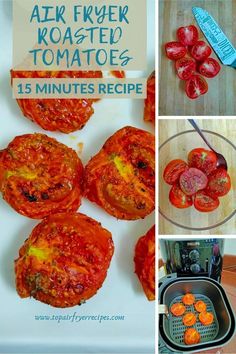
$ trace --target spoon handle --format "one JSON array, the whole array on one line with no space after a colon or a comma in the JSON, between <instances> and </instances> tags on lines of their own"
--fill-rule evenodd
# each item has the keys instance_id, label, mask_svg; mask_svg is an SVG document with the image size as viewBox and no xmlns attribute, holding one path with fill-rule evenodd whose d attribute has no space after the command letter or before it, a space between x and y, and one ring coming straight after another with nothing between
<instances>
[{"instance_id":1,"label":"spoon handle","mask_svg":"<svg viewBox=\"0 0 236 354\"><path fill-rule=\"evenodd\" d=\"M189 123L191 124L201 137L207 145L212 151L215 151L207 140L206 138L199 127L198 126L195 120L193 119L188 119Z\"/></svg>"}]
</instances>

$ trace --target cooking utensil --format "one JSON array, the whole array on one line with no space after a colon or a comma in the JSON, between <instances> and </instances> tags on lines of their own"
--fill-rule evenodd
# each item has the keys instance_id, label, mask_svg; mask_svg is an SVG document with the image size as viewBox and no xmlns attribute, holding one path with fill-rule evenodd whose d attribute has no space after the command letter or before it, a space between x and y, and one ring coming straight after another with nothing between
<instances>
[{"instance_id":1,"label":"cooking utensil","mask_svg":"<svg viewBox=\"0 0 236 354\"><path fill-rule=\"evenodd\" d=\"M189 123L191 124L201 137L210 149L216 154L217 158L217 167L221 167L225 169L226 170L228 169L226 160L223 155L217 152L216 151L211 145L206 138L202 131L199 127L194 119L188 119Z\"/></svg>"},{"instance_id":2,"label":"cooking utensil","mask_svg":"<svg viewBox=\"0 0 236 354\"><path fill-rule=\"evenodd\" d=\"M211 46L223 64L236 68L236 50L230 41L224 33L218 24L210 14L205 10L199 7L193 7L192 10L194 16L198 24L205 36Z\"/></svg>"}]
</instances>

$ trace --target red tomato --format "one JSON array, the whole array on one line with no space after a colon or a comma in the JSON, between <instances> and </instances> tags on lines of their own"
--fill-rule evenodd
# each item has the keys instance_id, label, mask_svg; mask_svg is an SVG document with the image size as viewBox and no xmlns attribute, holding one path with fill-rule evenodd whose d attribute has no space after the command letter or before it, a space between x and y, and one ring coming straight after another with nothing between
<instances>
[{"instance_id":1,"label":"red tomato","mask_svg":"<svg viewBox=\"0 0 236 354\"><path fill-rule=\"evenodd\" d=\"M200 191L196 193L194 200L194 206L198 211L203 212L210 212L218 208L218 207L220 203L218 198L213 198L210 196L204 191Z\"/></svg>"},{"instance_id":2,"label":"red tomato","mask_svg":"<svg viewBox=\"0 0 236 354\"><path fill-rule=\"evenodd\" d=\"M111 71L111 73L114 77L119 78L125 78L125 72L123 71Z\"/></svg>"},{"instance_id":3,"label":"red tomato","mask_svg":"<svg viewBox=\"0 0 236 354\"><path fill-rule=\"evenodd\" d=\"M154 70L148 78L147 83L147 98L145 99L144 114L144 120L147 121L154 123L155 123L155 72Z\"/></svg>"},{"instance_id":4,"label":"red tomato","mask_svg":"<svg viewBox=\"0 0 236 354\"><path fill-rule=\"evenodd\" d=\"M191 58L185 57L186 58L182 58L176 61L175 65L178 77L182 80L188 80L193 75L196 70L196 64L195 60Z\"/></svg>"},{"instance_id":5,"label":"red tomato","mask_svg":"<svg viewBox=\"0 0 236 354\"><path fill-rule=\"evenodd\" d=\"M167 57L172 60L176 60L181 58L184 57L187 52L187 51L186 47L182 44L178 42L169 42L165 44L165 49Z\"/></svg>"},{"instance_id":6,"label":"red tomato","mask_svg":"<svg viewBox=\"0 0 236 354\"><path fill-rule=\"evenodd\" d=\"M198 344L200 342L201 338L200 333L194 328L188 328L184 333L184 341L186 345L191 345Z\"/></svg>"},{"instance_id":7,"label":"red tomato","mask_svg":"<svg viewBox=\"0 0 236 354\"><path fill-rule=\"evenodd\" d=\"M175 159L175 160L170 161L165 168L163 175L163 177L166 183L172 185L176 182L177 182L180 176L188 167L187 163L184 161L179 159Z\"/></svg>"},{"instance_id":8,"label":"red tomato","mask_svg":"<svg viewBox=\"0 0 236 354\"><path fill-rule=\"evenodd\" d=\"M206 173L207 175L211 173L212 171L216 169L217 163L217 157L215 153L213 151L207 150L203 148L196 148L189 152L188 157L188 163L189 167L194 167L199 169Z\"/></svg>"},{"instance_id":9,"label":"red tomato","mask_svg":"<svg viewBox=\"0 0 236 354\"><path fill-rule=\"evenodd\" d=\"M212 51L210 47L203 41L198 41L191 49L191 53L192 57L198 61L203 61L210 56Z\"/></svg>"},{"instance_id":10,"label":"red tomato","mask_svg":"<svg viewBox=\"0 0 236 354\"><path fill-rule=\"evenodd\" d=\"M192 201L192 197L185 194L181 189L178 184L174 184L171 189L169 195L169 199L172 205L178 208L182 209L190 207L193 203Z\"/></svg>"},{"instance_id":11,"label":"red tomato","mask_svg":"<svg viewBox=\"0 0 236 354\"><path fill-rule=\"evenodd\" d=\"M208 85L206 81L202 76L198 75L193 75L186 83L185 91L188 97L192 99L196 99L197 98L201 95L205 94L208 90Z\"/></svg>"},{"instance_id":12,"label":"red tomato","mask_svg":"<svg viewBox=\"0 0 236 354\"><path fill-rule=\"evenodd\" d=\"M208 78L212 78L216 76L219 72L221 68L220 64L214 59L212 58L207 58L199 67L199 73Z\"/></svg>"},{"instance_id":13,"label":"red tomato","mask_svg":"<svg viewBox=\"0 0 236 354\"><path fill-rule=\"evenodd\" d=\"M202 190L206 188L208 182L208 178L207 177L201 170L194 168L189 168L189 169L181 174L180 179L179 178L180 187L185 194L190 196L196 193L197 191Z\"/></svg>"},{"instance_id":14,"label":"red tomato","mask_svg":"<svg viewBox=\"0 0 236 354\"><path fill-rule=\"evenodd\" d=\"M220 197L226 195L230 190L231 186L231 182L230 177L226 170L222 168L219 168L215 170L209 175L209 181L207 189L207 193L209 196L216 197Z\"/></svg>"},{"instance_id":15,"label":"red tomato","mask_svg":"<svg viewBox=\"0 0 236 354\"><path fill-rule=\"evenodd\" d=\"M180 43L181 42L183 45L188 46L193 46L198 40L199 33L198 35L198 30L194 25L190 25L185 27L180 27L177 31L177 37Z\"/></svg>"}]
</instances>

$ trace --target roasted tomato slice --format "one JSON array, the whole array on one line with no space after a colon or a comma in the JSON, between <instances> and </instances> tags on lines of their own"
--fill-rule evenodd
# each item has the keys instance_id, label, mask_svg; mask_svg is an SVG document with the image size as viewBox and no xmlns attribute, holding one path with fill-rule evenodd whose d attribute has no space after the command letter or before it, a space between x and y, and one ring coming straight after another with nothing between
<instances>
[{"instance_id":1,"label":"roasted tomato slice","mask_svg":"<svg viewBox=\"0 0 236 354\"><path fill-rule=\"evenodd\" d=\"M169 193L169 199L172 205L178 208L182 209L190 207L193 204L192 197L185 194L181 189L178 184L174 184L171 189Z\"/></svg>"},{"instance_id":2,"label":"roasted tomato slice","mask_svg":"<svg viewBox=\"0 0 236 354\"><path fill-rule=\"evenodd\" d=\"M198 344L200 341L201 337L199 332L194 328L189 328L185 331L184 336L184 341L186 345L191 345Z\"/></svg>"},{"instance_id":3,"label":"roasted tomato slice","mask_svg":"<svg viewBox=\"0 0 236 354\"><path fill-rule=\"evenodd\" d=\"M187 48L182 44L178 42L176 42L172 41L174 42L169 42L165 44L165 49L167 57L172 60L176 60L181 58L185 56L187 52Z\"/></svg>"},{"instance_id":4,"label":"roasted tomato slice","mask_svg":"<svg viewBox=\"0 0 236 354\"><path fill-rule=\"evenodd\" d=\"M214 320L214 317L212 313L210 312L204 312L206 311L199 313L199 320L204 326L208 326L212 324Z\"/></svg>"},{"instance_id":5,"label":"roasted tomato slice","mask_svg":"<svg viewBox=\"0 0 236 354\"><path fill-rule=\"evenodd\" d=\"M33 218L42 218L52 213L67 211L76 211L80 205L82 190L83 166L75 151L54 139L42 134L28 134L16 137L0 155L0 189L5 200L18 212L23 215Z\"/></svg>"},{"instance_id":6,"label":"roasted tomato slice","mask_svg":"<svg viewBox=\"0 0 236 354\"><path fill-rule=\"evenodd\" d=\"M66 213L52 215L46 218L34 228L31 234L19 251L19 257L15 262L16 286L17 291L21 298L25 298L31 296L40 301L55 307L69 307L82 304L88 299L93 296L102 285L106 277L114 249L111 233L102 227L100 223L82 214Z\"/></svg>"},{"instance_id":7,"label":"roasted tomato slice","mask_svg":"<svg viewBox=\"0 0 236 354\"><path fill-rule=\"evenodd\" d=\"M204 302L201 300L197 301L194 305L194 306L196 310L196 311L200 313L201 312L206 311L207 307L205 303L206 302Z\"/></svg>"},{"instance_id":8,"label":"roasted tomato slice","mask_svg":"<svg viewBox=\"0 0 236 354\"><path fill-rule=\"evenodd\" d=\"M187 195L194 195L197 191L202 190L206 188L208 182L208 178L207 177L201 170L194 168L189 168L187 171L183 172L180 176L179 182L181 190Z\"/></svg>"},{"instance_id":9,"label":"roasted tomato slice","mask_svg":"<svg viewBox=\"0 0 236 354\"><path fill-rule=\"evenodd\" d=\"M171 161L170 161L165 168L163 175L163 177L166 183L172 185L176 183L179 179L180 175L186 170L188 169L188 166L186 162L180 159L176 159Z\"/></svg>"},{"instance_id":10,"label":"roasted tomato slice","mask_svg":"<svg viewBox=\"0 0 236 354\"><path fill-rule=\"evenodd\" d=\"M198 75L193 75L190 79L186 81L186 85L185 90L186 93L189 98L194 99L198 98L200 95L204 95L208 90L208 85L206 81L202 76Z\"/></svg>"},{"instance_id":11,"label":"roasted tomato slice","mask_svg":"<svg viewBox=\"0 0 236 354\"><path fill-rule=\"evenodd\" d=\"M191 49L191 53L192 57L198 61L203 61L210 56L212 51L210 47L203 41L198 41Z\"/></svg>"},{"instance_id":12,"label":"roasted tomato slice","mask_svg":"<svg viewBox=\"0 0 236 354\"><path fill-rule=\"evenodd\" d=\"M154 171L155 165L154 136L148 132L132 127L124 127L118 131L107 140L99 153L90 160L85 169L85 196L90 200L98 204L106 211L119 219L132 220L143 218L154 210L155 203L154 200L155 176Z\"/></svg>"},{"instance_id":13,"label":"roasted tomato slice","mask_svg":"<svg viewBox=\"0 0 236 354\"><path fill-rule=\"evenodd\" d=\"M213 198L225 196L230 190L231 188L231 180L229 175L225 169L221 168L218 168L212 172L209 176L209 182L207 188L207 194L213 197Z\"/></svg>"},{"instance_id":14,"label":"roasted tomato slice","mask_svg":"<svg viewBox=\"0 0 236 354\"><path fill-rule=\"evenodd\" d=\"M141 237L138 241L135 248L135 255L134 259L135 265L135 271L142 285L144 291L149 301L155 300L155 226L153 226L147 233L146 235Z\"/></svg>"},{"instance_id":15,"label":"roasted tomato slice","mask_svg":"<svg viewBox=\"0 0 236 354\"><path fill-rule=\"evenodd\" d=\"M208 78L212 78L216 76L220 71L221 67L219 63L213 58L208 58L203 61L199 67L199 73Z\"/></svg>"},{"instance_id":16,"label":"roasted tomato slice","mask_svg":"<svg viewBox=\"0 0 236 354\"><path fill-rule=\"evenodd\" d=\"M185 294L182 298L182 301L184 304L189 306L194 304L195 300L195 296L193 294L189 293Z\"/></svg>"},{"instance_id":17,"label":"roasted tomato slice","mask_svg":"<svg viewBox=\"0 0 236 354\"><path fill-rule=\"evenodd\" d=\"M215 152L201 148L196 148L189 152L188 157L188 163L189 167L193 167L197 168L201 170L208 175L214 170L216 169L217 165L217 157L215 153Z\"/></svg>"},{"instance_id":18,"label":"roasted tomato slice","mask_svg":"<svg viewBox=\"0 0 236 354\"><path fill-rule=\"evenodd\" d=\"M149 77L147 83L147 97L145 100L144 115L144 119L145 121L149 121L153 123L155 122L155 70Z\"/></svg>"},{"instance_id":19,"label":"roasted tomato slice","mask_svg":"<svg viewBox=\"0 0 236 354\"><path fill-rule=\"evenodd\" d=\"M53 131L60 131L64 133L68 133L82 129L94 112L92 104L95 100L87 99L17 99L18 104L24 116L28 118L46 130ZM102 71L61 71L57 72L41 71L11 71L11 77L14 78L102 78Z\"/></svg>"},{"instance_id":20,"label":"roasted tomato slice","mask_svg":"<svg viewBox=\"0 0 236 354\"><path fill-rule=\"evenodd\" d=\"M181 316L185 313L186 309L184 305L181 303L176 303L172 305L170 309L171 313L175 316L177 316L175 317Z\"/></svg>"},{"instance_id":21,"label":"roasted tomato slice","mask_svg":"<svg viewBox=\"0 0 236 354\"><path fill-rule=\"evenodd\" d=\"M188 313L186 313L183 317L183 324L186 326L193 326L196 322L197 319L195 314L190 312Z\"/></svg>"},{"instance_id":22,"label":"roasted tomato slice","mask_svg":"<svg viewBox=\"0 0 236 354\"><path fill-rule=\"evenodd\" d=\"M185 57L176 61L175 66L176 66L176 70L178 77L182 80L187 80L195 73L196 67L196 63L194 59L186 57Z\"/></svg>"},{"instance_id":23,"label":"roasted tomato slice","mask_svg":"<svg viewBox=\"0 0 236 354\"><path fill-rule=\"evenodd\" d=\"M203 212L209 212L213 211L218 208L218 207L220 204L220 202L218 198L217 197L213 198L210 196L204 191L198 191L194 197L194 206L198 211Z\"/></svg>"},{"instance_id":24,"label":"roasted tomato slice","mask_svg":"<svg viewBox=\"0 0 236 354\"><path fill-rule=\"evenodd\" d=\"M190 25L185 27L180 27L177 31L177 37L179 41L180 42L185 46L193 46L198 41L199 33L198 35L198 30L194 25Z\"/></svg>"}]
</instances>

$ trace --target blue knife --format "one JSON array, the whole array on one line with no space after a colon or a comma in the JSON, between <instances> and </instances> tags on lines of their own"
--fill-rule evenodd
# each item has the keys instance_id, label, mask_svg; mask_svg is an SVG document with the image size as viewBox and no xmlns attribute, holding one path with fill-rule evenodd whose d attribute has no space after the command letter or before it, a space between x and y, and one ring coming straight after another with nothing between
<instances>
[{"instance_id":1,"label":"blue knife","mask_svg":"<svg viewBox=\"0 0 236 354\"><path fill-rule=\"evenodd\" d=\"M223 64L236 68L236 50L230 41L224 33L220 27L211 15L205 10L199 7L193 7L192 10L194 16L198 24L208 41L211 46Z\"/></svg>"}]
</instances>

